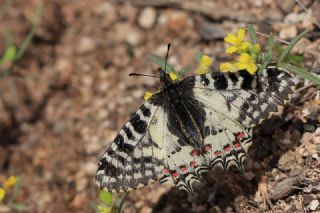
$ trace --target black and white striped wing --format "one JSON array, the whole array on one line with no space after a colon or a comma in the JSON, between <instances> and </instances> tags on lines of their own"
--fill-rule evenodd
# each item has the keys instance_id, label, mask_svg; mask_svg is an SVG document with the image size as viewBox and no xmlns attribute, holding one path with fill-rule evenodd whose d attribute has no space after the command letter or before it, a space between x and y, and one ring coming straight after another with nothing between
<instances>
[{"instance_id":1,"label":"black and white striped wing","mask_svg":"<svg viewBox=\"0 0 320 213\"><path fill-rule=\"evenodd\" d=\"M205 152L209 168L220 166L227 169L232 165L242 168L242 163L245 158L247 150L251 144L251 128L274 113L278 112L288 100L293 92L294 88L294 83L291 76L285 72L270 66L269 66L262 76L255 75L251 75L245 72L238 74L217 75L209 74L196 76L195 85L193 91L196 100L202 103L206 112L206 116L205 127L206 131L204 141Z\"/></svg>"},{"instance_id":2,"label":"black and white striped wing","mask_svg":"<svg viewBox=\"0 0 320 213\"><path fill-rule=\"evenodd\" d=\"M98 165L98 169L96 175L96 181L100 188L108 191L119 192L127 191L141 187L150 183L158 179L163 170L163 144L161 139L157 144L152 138L151 135L158 137L158 126L161 125L162 120L159 116L159 107L149 102L144 103L138 111L132 115L130 119L124 126L116 137L107 151L103 155Z\"/></svg>"}]
</instances>

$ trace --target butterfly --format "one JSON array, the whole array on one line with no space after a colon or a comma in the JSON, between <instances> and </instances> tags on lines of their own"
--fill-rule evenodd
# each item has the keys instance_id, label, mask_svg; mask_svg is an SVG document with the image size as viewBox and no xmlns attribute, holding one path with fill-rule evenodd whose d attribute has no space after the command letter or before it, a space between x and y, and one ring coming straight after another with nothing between
<instances>
[{"instance_id":1,"label":"butterfly","mask_svg":"<svg viewBox=\"0 0 320 213\"><path fill-rule=\"evenodd\" d=\"M294 83L290 74L270 63L261 75L252 75L244 70L234 73L223 73L215 72L187 77L180 81L173 81L165 70L159 67L161 90L152 96L134 113L115 138L111 145L103 155L98 165L96 176L96 182L101 189L114 192L122 192L139 188L158 180L163 184L171 184L183 190L193 191L196 185L202 182L204 174L216 167L227 169L233 166L242 170L247 151L252 142L252 128L281 109L289 99L294 90Z\"/></svg>"}]
</instances>

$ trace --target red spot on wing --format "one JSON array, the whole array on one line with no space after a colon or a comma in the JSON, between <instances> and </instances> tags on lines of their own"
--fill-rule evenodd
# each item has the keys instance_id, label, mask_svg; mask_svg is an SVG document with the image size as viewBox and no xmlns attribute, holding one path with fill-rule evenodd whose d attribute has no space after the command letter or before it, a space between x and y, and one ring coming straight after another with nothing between
<instances>
[{"instance_id":1,"label":"red spot on wing","mask_svg":"<svg viewBox=\"0 0 320 213\"><path fill-rule=\"evenodd\" d=\"M215 151L213 154L216 156L218 156L222 154L222 152L220 151Z\"/></svg>"},{"instance_id":2,"label":"red spot on wing","mask_svg":"<svg viewBox=\"0 0 320 213\"><path fill-rule=\"evenodd\" d=\"M208 151L211 150L211 145L208 144L204 146L204 151Z\"/></svg>"},{"instance_id":3,"label":"red spot on wing","mask_svg":"<svg viewBox=\"0 0 320 213\"><path fill-rule=\"evenodd\" d=\"M199 150L193 150L191 153L192 156L198 156L199 154Z\"/></svg>"},{"instance_id":4,"label":"red spot on wing","mask_svg":"<svg viewBox=\"0 0 320 213\"><path fill-rule=\"evenodd\" d=\"M224 146L224 150L227 152L229 152L231 147L230 147L229 143L228 145Z\"/></svg>"},{"instance_id":5,"label":"red spot on wing","mask_svg":"<svg viewBox=\"0 0 320 213\"><path fill-rule=\"evenodd\" d=\"M171 173L172 177L176 178L177 176L178 178L179 174L177 171L172 171Z\"/></svg>"},{"instance_id":6,"label":"red spot on wing","mask_svg":"<svg viewBox=\"0 0 320 213\"><path fill-rule=\"evenodd\" d=\"M190 162L190 167L192 167L192 168L196 166L196 162L195 161L191 161L193 162Z\"/></svg>"},{"instance_id":7,"label":"red spot on wing","mask_svg":"<svg viewBox=\"0 0 320 213\"><path fill-rule=\"evenodd\" d=\"M188 169L184 166L180 166L180 170L183 172L184 172Z\"/></svg>"},{"instance_id":8,"label":"red spot on wing","mask_svg":"<svg viewBox=\"0 0 320 213\"><path fill-rule=\"evenodd\" d=\"M240 141L245 135L245 133L243 132L239 132L235 134L236 141Z\"/></svg>"},{"instance_id":9,"label":"red spot on wing","mask_svg":"<svg viewBox=\"0 0 320 213\"><path fill-rule=\"evenodd\" d=\"M170 170L166 168L163 170L163 173L167 174L170 173Z\"/></svg>"},{"instance_id":10,"label":"red spot on wing","mask_svg":"<svg viewBox=\"0 0 320 213\"><path fill-rule=\"evenodd\" d=\"M241 146L240 143L235 143L234 146L235 148L239 148Z\"/></svg>"}]
</instances>

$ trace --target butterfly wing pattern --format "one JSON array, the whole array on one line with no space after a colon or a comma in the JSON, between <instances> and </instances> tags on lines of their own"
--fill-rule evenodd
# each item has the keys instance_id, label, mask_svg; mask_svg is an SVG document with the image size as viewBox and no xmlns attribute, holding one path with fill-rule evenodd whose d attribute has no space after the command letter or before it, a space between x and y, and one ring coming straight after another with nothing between
<instances>
[{"instance_id":1,"label":"butterfly wing pattern","mask_svg":"<svg viewBox=\"0 0 320 213\"><path fill-rule=\"evenodd\" d=\"M245 71L234 73L224 74L215 72L188 77L179 82L171 82L165 74L164 85L161 91L155 94L133 114L116 137L110 147L103 155L99 163L95 181L101 188L109 191L118 192L139 188L152 182L158 180L163 184L171 184L188 191L193 191L197 183L201 183L203 179L203 174L218 166L228 170L232 165L241 170L248 149L252 142L251 128L280 110L289 99L294 89L294 82L288 73L270 65L266 69L262 75L251 75Z\"/></svg>"}]
</instances>

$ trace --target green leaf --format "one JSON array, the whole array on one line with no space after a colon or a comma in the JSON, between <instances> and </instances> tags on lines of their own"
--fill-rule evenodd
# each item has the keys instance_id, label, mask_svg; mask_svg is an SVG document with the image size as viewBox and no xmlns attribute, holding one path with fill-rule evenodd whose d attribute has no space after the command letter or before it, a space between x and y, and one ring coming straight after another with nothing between
<instances>
[{"instance_id":1,"label":"green leaf","mask_svg":"<svg viewBox=\"0 0 320 213\"><path fill-rule=\"evenodd\" d=\"M123 213L124 212L123 207L124 202L126 199L129 193L127 191L121 199L118 200L120 200L118 204L118 212Z\"/></svg>"},{"instance_id":2,"label":"green leaf","mask_svg":"<svg viewBox=\"0 0 320 213\"><path fill-rule=\"evenodd\" d=\"M16 61L20 59L23 55L25 52L27 48L30 44L38 27L39 23L40 23L44 8L44 7L43 3L39 3L39 4L36 9L35 16L33 20L32 28L31 29L19 48L15 58Z\"/></svg>"},{"instance_id":3,"label":"green leaf","mask_svg":"<svg viewBox=\"0 0 320 213\"><path fill-rule=\"evenodd\" d=\"M290 54L288 58L288 61L293 64L296 65L298 65L303 62L304 58L305 57L301 54Z\"/></svg>"},{"instance_id":4,"label":"green leaf","mask_svg":"<svg viewBox=\"0 0 320 213\"><path fill-rule=\"evenodd\" d=\"M193 67L190 65L188 65L184 67L177 73L180 79L184 77L188 72L192 71Z\"/></svg>"},{"instance_id":5,"label":"green leaf","mask_svg":"<svg viewBox=\"0 0 320 213\"><path fill-rule=\"evenodd\" d=\"M164 59L161 57L157 55L152 53L152 54L149 55L150 59L155 63L158 65L163 69L165 69L165 63L166 63L165 59ZM172 65L167 64L165 72L166 71L168 73L176 73L175 69L171 66Z\"/></svg>"},{"instance_id":6,"label":"green leaf","mask_svg":"<svg viewBox=\"0 0 320 213\"><path fill-rule=\"evenodd\" d=\"M287 46L282 52L277 62L278 63L282 63L284 60L290 53L293 48L301 38L302 38L309 32L308 30L304 30L304 31L294 38Z\"/></svg>"},{"instance_id":7,"label":"green leaf","mask_svg":"<svg viewBox=\"0 0 320 213\"><path fill-rule=\"evenodd\" d=\"M106 191L101 190L99 193L99 198L103 203L104 204L108 207L111 206L112 202L112 194Z\"/></svg>"},{"instance_id":8,"label":"green leaf","mask_svg":"<svg viewBox=\"0 0 320 213\"><path fill-rule=\"evenodd\" d=\"M26 211L28 208L29 207L25 204L23 204L15 203L11 205L12 208L18 211Z\"/></svg>"},{"instance_id":9,"label":"green leaf","mask_svg":"<svg viewBox=\"0 0 320 213\"><path fill-rule=\"evenodd\" d=\"M267 65L271 62L272 58L272 51L273 47L274 37L271 32L270 35L268 39L268 49L266 57L264 59L263 64L259 67L258 74L262 74L262 73L265 69Z\"/></svg>"},{"instance_id":10,"label":"green leaf","mask_svg":"<svg viewBox=\"0 0 320 213\"><path fill-rule=\"evenodd\" d=\"M247 28L248 28L249 37L251 42L255 44L256 42L256 32L253 26L249 24Z\"/></svg>"},{"instance_id":11,"label":"green leaf","mask_svg":"<svg viewBox=\"0 0 320 213\"><path fill-rule=\"evenodd\" d=\"M13 43L13 37L12 33L10 29L6 27L5 30L5 37L6 47L8 47L12 45Z\"/></svg>"},{"instance_id":12,"label":"green leaf","mask_svg":"<svg viewBox=\"0 0 320 213\"><path fill-rule=\"evenodd\" d=\"M296 65L300 64L304 59L303 55L301 54L294 54L290 53L283 59L282 63L290 63ZM276 43L275 48L277 55L281 55L283 53L284 49L284 48L280 46L282 45L277 44Z\"/></svg>"},{"instance_id":13,"label":"green leaf","mask_svg":"<svg viewBox=\"0 0 320 213\"><path fill-rule=\"evenodd\" d=\"M23 182L23 176L21 175L17 177L17 180L15 185L14 186L12 198L11 201L12 199L12 203L14 203L16 198L17 198L18 195Z\"/></svg>"},{"instance_id":14,"label":"green leaf","mask_svg":"<svg viewBox=\"0 0 320 213\"><path fill-rule=\"evenodd\" d=\"M91 204L89 204L91 208L93 208L97 213L98 211L98 205L93 201L91 202L89 203Z\"/></svg>"},{"instance_id":15,"label":"green leaf","mask_svg":"<svg viewBox=\"0 0 320 213\"><path fill-rule=\"evenodd\" d=\"M15 57L16 57L17 49L16 50L15 46L11 45L13 46L9 46L6 50L3 57L2 58L1 63L6 62L10 62L14 61Z\"/></svg>"},{"instance_id":16,"label":"green leaf","mask_svg":"<svg viewBox=\"0 0 320 213\"><path fill-rule=\"evenodd\" d=\"M319 85L320 85L320 77L315 74L312 73L307 71L307 70L300 68L290 64L285 63L282 63L278 64L278 67L283 68L298 75L302 76L302 77L311 81Z\"/></svg>"},{"instance_id":17,"label":"green leaf","mask_svg":"<svg viewBox=\"0 0 320 213\"><path fill-rule=\"evenodd\" d=\"M198 51L195 53L195 59L197 63L200 63L201 59L204 54L202 52Z\"/></svg>"},{"instance_id":18,"label":"green leaf","mask_svg":"<svg viewBox=\"0 0 320 213\"><path fill-rule=\"evenodd\" d=\"M266 45L268 45L267 49L268 47L267 51L267 55L271 57L272 57L272 53L274 41L274 37L272 33L270 33L270 35L268 39L268 44Z\"/></svg>"}]
</instances>

